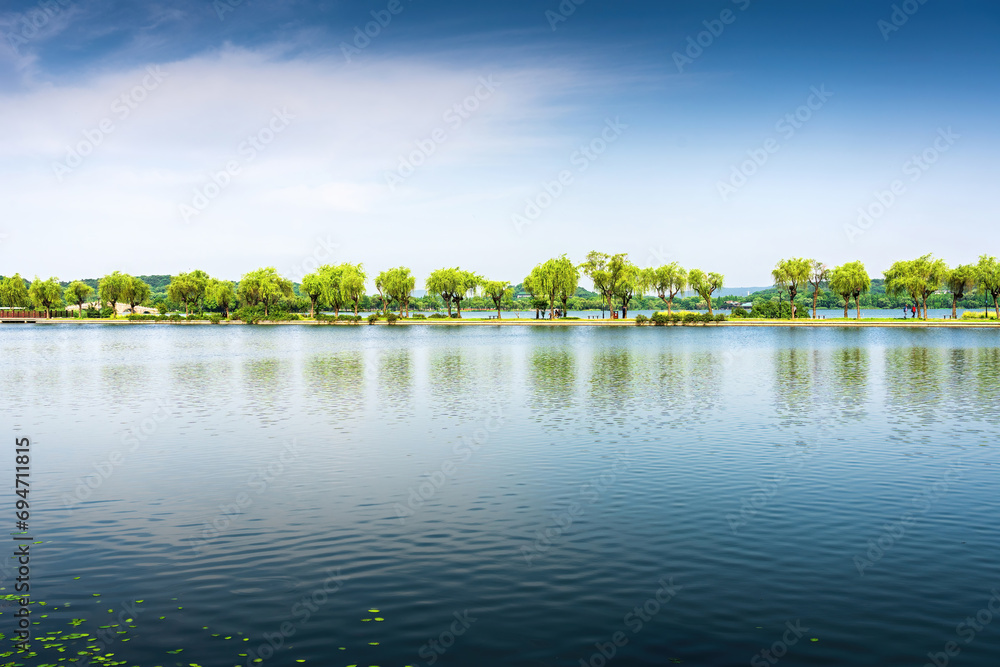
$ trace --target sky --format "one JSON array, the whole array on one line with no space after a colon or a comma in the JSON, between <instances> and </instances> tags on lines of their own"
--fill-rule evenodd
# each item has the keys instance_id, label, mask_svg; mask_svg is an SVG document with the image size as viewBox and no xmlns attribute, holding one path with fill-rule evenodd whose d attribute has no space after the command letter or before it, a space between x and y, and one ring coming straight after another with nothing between
<instances>
[{"instance_id":1,"label":"sky","mask_svg":"<svg viewBox=\"0 0 1000 667\"><path fill-rule=\"evenodd\" d=\"M1000 7L995 2L952 0L681 0L675 1L525 0L485 3L420 0L341 1L183 0L138 3L115 0L5 0L0 10L0 274L77 279L110 273L169 274L198 269L232 280L257 267L272 266L294 281L320 264L362 261L370 276L397 265L412 268L420 288L429 271L453 265L517 284L537 263L564 254L579 262L592 250L626 254L641 267L670 263L724 273L727 286L768 285L773 264L785 257L812 257L833 265L861 259L875 278L894 261L932 253L955 265L1000 252L996 179L1000 140Z\"/></svg>"}]
</instances>

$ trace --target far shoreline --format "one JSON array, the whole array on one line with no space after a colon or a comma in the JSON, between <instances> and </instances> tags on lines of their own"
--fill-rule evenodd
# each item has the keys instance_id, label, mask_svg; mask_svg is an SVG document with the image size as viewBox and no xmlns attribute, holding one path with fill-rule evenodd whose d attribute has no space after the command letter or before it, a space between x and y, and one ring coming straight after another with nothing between
<instances>
[{"instance_id":1,"label":"far shoreline","mask_svg":"<svg viewBox=\"0 0 1000 667\"><path fill-rule=\"evenodd\" d=\"M90 324L144 326L158 325L185 326L320 326L351 327L374 326L466 326L607 327L663 328L678 327L710 328L719 327L807 327L816 328L839 327L855 328L864 327L887 328L987 328L1000 326L998 320L906 320L888 321L880 319L842 320L815 320L811 319L785 320L742 319L707 323L677 323L662 325L645 324L639 325L632 319L592 319L578 320L518 319L483 319L477 318L455 319L399 320L392 324L380 319L373 324L365 322L359 323L329 322L313 320L270 321L266 320L251 324L236 320L223 320L217 323L206 320L174 321L151 321L99 318L43 318L16 320L7 317L0 327L28 324L57 325Z\"/></svg>"}]
</instances>

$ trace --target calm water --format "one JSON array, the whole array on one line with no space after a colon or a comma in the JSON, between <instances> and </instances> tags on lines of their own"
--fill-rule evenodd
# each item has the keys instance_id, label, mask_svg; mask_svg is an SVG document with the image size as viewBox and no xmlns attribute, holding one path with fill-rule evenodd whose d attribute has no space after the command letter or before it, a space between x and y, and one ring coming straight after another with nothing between
<instances>
[{"instance_id":1,"label":"calm water","mask_svg":"<svg viewBox=\"0 0 1000 667\"><path fill-rule=\"evenodd\" d=\"M997 432L1000 427L1000 337L993 331L684 328L200 327L0 326L2 432L10 445L15 435L32 437L32 553L31 572L37 637L57 632L69 650L44 649L23 664L52 663L92 646L101 625L119 625L100 649L129 665L294 665L581 665L924 665L931 658L962 666L1000 664L1000 621L988 607L1000 583ZM4 503L13 527L13 491L5 482ZM13 446L3 458L3 473L13 479ZM12 587L8 558L2 586ZM14 626L7 606L4 633Z\"/></svg>"}]
</instances>

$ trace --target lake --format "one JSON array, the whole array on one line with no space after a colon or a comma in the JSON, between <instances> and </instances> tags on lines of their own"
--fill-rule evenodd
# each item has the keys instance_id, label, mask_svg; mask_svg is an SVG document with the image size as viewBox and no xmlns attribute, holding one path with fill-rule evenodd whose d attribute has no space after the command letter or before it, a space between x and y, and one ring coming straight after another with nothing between
<instances>
[{"instance_id":1,"label":"lake","mask_svg":"<svg viewBox=\"0 0 1000 667\"><path fill-rule=\"evenodd\" d=\"M14 530L14 437L31 438L31 581L33 633L38 653L19 664L50 664L83 651L79 664L109 653L126 665L537 665L925 665L1000 665L1000 531L997 440L1000 417L1000 338L995 330L745 328L299 327L46 326L0 325L6 506ZM1 584L12 594L15 562L5 557ZM5 635L13 635L12 601L4 601Z\"/></svg>"}]
</instances>

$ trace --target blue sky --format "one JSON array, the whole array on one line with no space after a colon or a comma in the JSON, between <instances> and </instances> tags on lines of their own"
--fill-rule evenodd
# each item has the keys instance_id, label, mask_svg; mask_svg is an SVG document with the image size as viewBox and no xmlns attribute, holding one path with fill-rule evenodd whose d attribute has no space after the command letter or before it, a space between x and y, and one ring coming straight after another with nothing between
<instances>
[{"instance_id":1,"label":"blue sky","mask_svg":"<svg viewBox=\"0 0 1000 667\"><path fill-rule=\"evenodd\" d=\"M118 270L170 274L199 267L227 279L267 264L296 279L318 262L362 261L372 274L391 266L410 265L420 280L437 267L458 265L518 283L534 264L564 253L580 260L590 249L628 253L640 266L671 262L726 273L728 286L767 284L771 267L783 256L810 256L835 264L860 258L876 276L894 260L933 252L956 265L984 253L999 254L994 156L998 154L1000 11L990 2L935 1L767 2L763 0L652 2L555 1L479 3L408 0L368 2L28 2L13 0L0 12L0 113L6 137L0 144L0 273L77 278Z\"/></svg>"}]
</instances>

